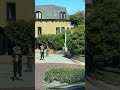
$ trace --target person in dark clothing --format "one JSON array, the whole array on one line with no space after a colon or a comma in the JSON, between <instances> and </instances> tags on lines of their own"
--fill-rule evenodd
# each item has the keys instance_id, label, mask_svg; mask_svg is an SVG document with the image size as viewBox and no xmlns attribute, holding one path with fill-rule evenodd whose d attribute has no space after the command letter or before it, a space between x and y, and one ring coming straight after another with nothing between
<instances>
[{"instance_id":1,"label":"person in dark clothing","mask_svg":"<svg viewBox=\"0 0 120 90\"><path fill-rule=\"evenodd\" d=\"M21 60L22 56L22 53L20 49L20 47L16 46L12 49L14 50L13 59L13 67L14 75L11 79L13 80L18 79L18 80L22 80L21 76L22 78L22 71L21 73L22 69L22 58ZM19 76L18 78L17 76L17 72Z\"/></svg>"},{"instance_id":2,"label":"person in dark clothing","mask_svg":"<svg viewBox=\"0 0 120 90\"><path fill-rule=\"evenodd\" d=\"M40 60L44 60L44 46L42 44L40 47L40 52L41 56Z\"/></svg>"},{"instance_id":3,"label":"person in dark clothing","mask_svg":"<svg viewBox=\"0 0 120 90\"><path fill-rule=\"evenodd\" d=\"M27 70L24 72L32 72L32 66L33 62L34 54L31 47L29 47L29 50L27 56Z\"/></svg>"}]
</instances>

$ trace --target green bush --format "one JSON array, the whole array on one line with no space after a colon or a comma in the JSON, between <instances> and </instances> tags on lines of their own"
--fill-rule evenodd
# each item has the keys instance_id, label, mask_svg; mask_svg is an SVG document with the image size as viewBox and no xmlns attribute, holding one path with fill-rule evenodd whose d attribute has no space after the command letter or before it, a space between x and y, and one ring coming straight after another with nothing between
<instances>
[{"instance_id":1,"label":"green bush","mask_svg":"<svg viewBox=\"0 0 120 90\"><path fill-rule=\"evenodd\" d=\"M73 53L75 55L77 55L81 53L82 54L84 54L85 48L85 25L83 24L84 25L80 25L73 30L73 33L71 33L67 40L67 44L68 48L74 49L70 52Z\"/></svg>"},{"instance_id":2,"label":"green bush","mask_svg":"<svg viewBox=\"0 0 120 90\"><path fill-rule=\"evenodd\" d=\"M5 33L8 38L13 42L16 44L18 44L22 47L25 47L29 45L30 43L33 47L34 45L34 43L33 43L35 39L34 36L34 26L35 28L34 20L24 21L26 20L19 20L15 21L7 22L7 24L4 28Z\"/></svg>"},{"instance_id":3,"label":"green bush","mask_svg":"<svg viewBox=\"0 0 120 90\"><path fill-rule=\"evenodd\" d=\"M52 81L57 80L55 81L60 81L62 83L70 83L68 84L74 83L83 82L84 80L85 73L85 69L83 68L72 68L68 67L70 68L54 68L50 69L45 72L45 80L52 82Z\"/></svg>"},{"instance_id":4,"label":"green bush","mask_svg":"<svg viewBox=\"0 0 120 90\"><path fill-rule=\"evenodd\" d=\"M55 35L42 35L38 37L37 40L39 43L45 46L48 44L50 48L53 48L54 44L53 46L54 42L53 44L54 41L53 41L55 37Z\"/></svg>"}]
</instances>

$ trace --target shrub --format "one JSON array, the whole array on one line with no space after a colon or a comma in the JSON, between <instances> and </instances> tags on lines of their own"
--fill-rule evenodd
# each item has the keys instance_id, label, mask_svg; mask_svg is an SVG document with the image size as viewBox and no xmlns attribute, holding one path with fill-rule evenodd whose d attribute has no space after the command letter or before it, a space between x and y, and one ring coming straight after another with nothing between
<instances>
[{"instance_id":1,"label":"shrub","mask_svg":"<svg viewBox=\"0 0 120 90\"><path fill-rule=\"evenodd\" d=\"M34 36L34 26L35 28L34 20L24 21L26 20L16 20L18 21L14 21L8 22L4 29L5 31L6 36L13 42L16 44L18 44L23 47L25 47L29 45L30 43L33 47L35 45L33 43L35 39Z\"/></svg>"},{"instance_id":2,"label":"shrub","mask_svg":"<svg viewBox=\"0 0 120 90\"><path fill-rule=\"evenodd\" d=\"M62 83L67 83L71 84L74 83L83 82L84 80L85 73L85 69L83 68L69 68L71 67L67 68L62 68L64 67L60 68L54 68L50 69L45 72L45 80L48 81L53 82L51 81L57 80L55 81L60 81Z\"/></svg>"},{"instance_id":3,"label":"shrub","mask_svg":"<svg viewBox=\"0 0 120 90\"><path fill-rule=\"evenodd\" d=\"M85 25L80 25L74 29L73 32L74 33L71 33L67 40L68 49L69 47L71 49L71 53L74 53L72 54L77 55L81 53L82 54L84 54L85 48Z\"/></svg>"}]
</instances>

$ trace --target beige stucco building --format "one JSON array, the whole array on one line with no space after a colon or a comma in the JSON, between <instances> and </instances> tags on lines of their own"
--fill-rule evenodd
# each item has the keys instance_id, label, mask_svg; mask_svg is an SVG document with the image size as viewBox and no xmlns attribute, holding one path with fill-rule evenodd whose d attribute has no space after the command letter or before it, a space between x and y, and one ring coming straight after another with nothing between
<instances>
[{"instance_id":1,"label":"beige stucco building","mask_svg":"<svg viewBox=\"0 0 120 90\"><path fill-rule=\"evenodd\" d=\"M70 25L70 21L65 20L67 21L58 21L60 20L56 21L46 20L48 21L36 21L35 24L35 37L37 37L42 34L56 34L61 32L62 30L67 29L68 29ZM39 31L41 28L41 34ZM58 30L58 31L57 32L57 30Z\"/></svg>"},{"instance_id":2,"label":"beige stucco building","mask_svg":"<svg viewBox=\"0 0 120 90\"><path fill-rule=\"evenodd\" d=\"M42 6L36 6L35 11L36 11L36 15L35 28L35 37L39 37L39 35L48 34L57 34L61 32L61 31L66 29L70 29L71 25L71 23L69 19L69 15L67 13L66 8L60 6L52 5L44 5Z\"/></svg>"},{"instance_id":3,"label":"beige stucco building","mask_svg":"<svg viewBox=\"0 0 120 90\"><path fill-rule=\"evenodd\" d=\"M23 19L28 20L31 18L34 18L34 11L35 3L34 5L35 1L33 0L0 0L0 13L1 11L0 16L0 27L4 27L6 23L6 21L11 20Z\"/></svg>"},{"instance_id":4,"label":"beige stucco building","mask_svg":"<svg viewBox=\"0 0 120 90\"><path fill-rule=\"evenodd\" d=\"M34 19L35 15L34 13L35 9L35 0L0 0L0 54L4 54L6 52L10 52L8 51L13 49L12 48L13 43L11 43L10 39L7 38L5 34L3 28L6 26L7 22L8 21L16 21L20 19L28 20L33 19Z\"/></svg>"}]
</instances>

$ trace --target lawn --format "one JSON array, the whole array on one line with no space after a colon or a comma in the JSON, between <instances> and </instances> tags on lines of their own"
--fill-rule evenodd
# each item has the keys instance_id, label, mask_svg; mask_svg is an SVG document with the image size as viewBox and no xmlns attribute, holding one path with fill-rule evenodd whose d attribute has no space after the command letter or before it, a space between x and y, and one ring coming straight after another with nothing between
<instances>
[{"instance_id":1,"label":"lawn","mask_svg":"<svg viewBox=\"0 0 120 90\"><path fill-rule=\"evenodd\" d=\"M72 58L81 62L85 62L85 56L83 55L77 55Z\"/></svg>"},{"instance_id":2,"label":"lawn","mask_svg":"<svg viewBox=\"0 0 120 90\"><path fill-rule=\"evenodd\" d=\"M120 74L118 73L109 72L97 69L96 71L97 72L93 74L93 78L94 78L98 80L102 81L108 84L110 84L116 86L120 86ZM111 70L113 71L112 68ZM116 68L115 71L117 70ZM108 68L107 67L107 69L108 69ZM120 72L120 69L119 70Z\"/></svg>"},{"instance_id":3,"label":"lawn","mask_svg":"<svg viewBox=\"0 0 120 90\"><path fill-rule=\"evenodd\" d=\"M5 63L12 63L13 57L12 59L12 55L0 55L0 64ZM24 55L22 58L23 63L26 63L27 59L26 55L25 57Z\"/></svg>"}]
</instances>

